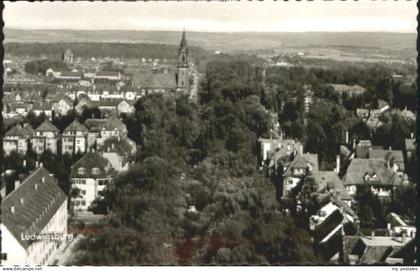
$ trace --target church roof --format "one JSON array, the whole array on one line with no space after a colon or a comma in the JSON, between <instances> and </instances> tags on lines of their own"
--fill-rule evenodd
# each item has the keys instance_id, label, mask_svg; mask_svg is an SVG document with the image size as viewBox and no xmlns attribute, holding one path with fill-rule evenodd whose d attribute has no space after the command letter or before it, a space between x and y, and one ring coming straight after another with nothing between
<instances>
[{"instance_id":1,"label":"church roof","mask_svg":"<svg viewBox=\"0 0 420 271\"><path fill-rule=\"evenodd\" d=\"M183 48L187 47L187 43L185 30L184 28L182 35L182 37L180 45L180 49Z\"/></svg>"}]
</instances>

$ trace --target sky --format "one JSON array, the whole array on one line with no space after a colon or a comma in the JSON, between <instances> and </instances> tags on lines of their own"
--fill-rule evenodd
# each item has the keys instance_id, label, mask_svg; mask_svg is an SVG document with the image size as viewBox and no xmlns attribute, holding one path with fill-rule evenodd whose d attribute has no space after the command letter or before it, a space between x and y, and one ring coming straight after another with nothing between
<instances>
[{"instance_id":1,"label":"sky","mask_svg":"<svg viewBox=\"0 0 420 271\"><path fill-rule=\"evenodd\" d=\"M188 1L184 2L76 2L6 2L3 14L6 28L29 29L59 29L92 30L110 29L115 30L136 30L147 31L151 30L172 31L178 31L183 28L189 31L216 32L297 32L320 31L342 32L353 31L378 32L396 32L415 33L417 25L416 18L417 13L416 0L382 1L362 0L356 1L325 1L315 0L311 1L275 1L207 2Z\"/></svg>"}]
</instances>

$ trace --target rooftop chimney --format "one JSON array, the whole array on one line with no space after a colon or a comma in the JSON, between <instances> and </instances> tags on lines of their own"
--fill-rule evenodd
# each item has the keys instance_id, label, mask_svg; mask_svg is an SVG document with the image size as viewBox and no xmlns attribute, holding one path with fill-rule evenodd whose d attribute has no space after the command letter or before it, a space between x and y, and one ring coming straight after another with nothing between
<instances>
[{"instance_id":1,"label":"rooftop chimney","mask_svg":"<svg viewBox=\"0 0 420 271\"><path fill-rule=\"evenodd\" d=\"M340 171L340 155L337 155L336 158L336 165L335 172L338 174Z\"/></svg>"},{"instance_id":2,"label":"rooftop chimney","mask_svg":"<svg viewBox=\"0 0 420 271\"><path fill-rule=\"evenodd\" d=\"M38 187L38 184L35 184L34 187L36 191Z\"/></svg>"},{"instance_id":3,"label":"rooftop chimney","mask_svg":"<svg viewBox=\"0 0 420 271\"><path fill-rule=\"evenodd\" d=\"M348 145L349 141L349 133L347 130L345 133L345 144Z\"/></svg>"},{"instance_id":4,"label":"rooftop chimney","mask_svg":"<svg viewBox=\"0 0 420 271\"><path fill-rule=\"evenodd\" d=\"M414 134L413 131L410 135L411 139L414 139Z\"/></svg>"},{"instance_id":5,"label":"rooftop chimney","mask_svg":"<svg viewBox=\"0 0 420 271\"><path fill-rule=\"evenodd\" d=\"M20 198L20 202L23 206L24 202L24 198Z\"/></svg>"},{"instance_id":6,"label":"rooftop chimney","mask_svg":"<svg viewBox=\"0 0 420 271\"><path fill-rule=\"evenodd\" d=\"M111 147L113 150L115 146L114 143L112 143Z\"/></svg>"},{"instance_id":7,"label":"rooftop chimney","mask_svg":"<svg viewBox=\"0 0 420 271\"><path fill-rule=\"evenodd\" d=\"M299 149L299 153L302 154L303 154L303 146L304 145L300 144Z\"/></svg>"},{"instance_id":8,"label":"rooftop chimney","mask_svg":"<svg viewBox=\"0 0 420 271\"><path fill-rule=\"evenodd\" d=\"M14 184L14 188L15 190L19 187L20 183L20 180L15 180Z\"/></svg>"},{"instance_id":9,"label":"rooftop chimney","mask_svg":"<svg viewBox=\"0 0 420 271\"><path fill-rule=\"evenodd\" d=\"M371 240L374 240L375 236L375 231L373 231L375 230L371 231Z\"/></svg>"},{"instance_id":10,"label":"rooftop chimney","mask_svg":"<svg viewBox=\"0 0 420 271\"><path fill-rule=\"evenodd\" d=\"M403 231L402 234L402 240L401 238L403 245L406 241L406 231Z\"/></svg>"},{"instance_id":11,"label":"rooftop chimney","mask_svg":"<svg viewBox=\"0 0 420 271\"><path fill-rule=\"evenodd\" d=\"M23 167L26 168L27 164L26 159L24 159L23 162Z\"/></svg>"},{"instance_id":12,"label":"rooftop chimney","mask_svg":"<svg viewBox=\"0 0 420 271\"><path fill-rule=\"evenodd\" d=\"M389 146L389 150L392 150L392 148L393 147Z\"/></svg>"},{"instance_id":13,"label":"rooftop chimney","mask_svg":"<svg viewBox=\"0 0 420 271\"><path fill-rule=\"evenodd\" d=\"M45 177L42 177L41 179L42 183L45 183Z\"/></svg>"},{"instance_id":14,"label":"rooftop chimney","mask_svg":"<svg viewBox=\"0 0 420 271\"><path fill-rule=\"evenodd\" d=\"M15 207L13 206L9 207L11 208L11 213L14 214L15 212Z\"/></svg>"},{"instance_id":15,"label":"rooftop chimney","mask_svg":"<svg viewBox=\"0 0 420 271\"><path fill-rule=\"evenodd\" d=\"M39 164L39 161L36 161L35 163L35 167L38 168Z\"/></svg>"}]
</instances>

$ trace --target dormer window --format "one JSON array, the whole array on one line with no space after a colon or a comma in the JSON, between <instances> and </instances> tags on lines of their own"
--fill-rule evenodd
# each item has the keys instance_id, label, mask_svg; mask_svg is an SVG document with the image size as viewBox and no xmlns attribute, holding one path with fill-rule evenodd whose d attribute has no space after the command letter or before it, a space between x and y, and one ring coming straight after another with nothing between
<instances>
[{"instance_id":1,"label":"dormer window","mask_svg":"<svg viewBox=\"0 0 420 271\"><path fill-rule=\"evenodd\" d=\"M377 175L375 174L373 174L373 176L371 178L372 181L378 181L379 179Z\"/></svg>"},{"instance_id":2,"label":"dormer window","mask_svg":"<svg viewBox=\"0 0 420 271\"><path fill-rule=\"evenodd\" d=\"M78 174L82 175L86 174L86 169L84 167L80 167L79 169L78 167Z\"/></svg>"},{"instance_id":3,"label":"dormer window","mask_svg":"<svg viewBox=\"0 0 420 271\"><path fill-rule=\"evenodd\" d=\"M97 167L93 168L92 169L92 174L94 175L98 175L100 172L99 168L95 168Z\"/></svg>"},{"instance_id":4,"label":"dormer window","mask_svg":"<svg viewBox=\"0 0 420 271\"><path fill-rule=\"evenodd\" d=\"M371 179L370 175L367 173L366 173L364 177L364 181L370 181Z\"/></svg>"}]
</instances>

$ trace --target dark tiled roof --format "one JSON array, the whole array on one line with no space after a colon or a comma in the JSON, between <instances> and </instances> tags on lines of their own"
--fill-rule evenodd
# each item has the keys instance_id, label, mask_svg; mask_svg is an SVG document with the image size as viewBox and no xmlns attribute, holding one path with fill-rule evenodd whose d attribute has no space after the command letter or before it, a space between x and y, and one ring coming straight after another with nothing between
<instances>
[{"instance_id":1,"label":"dark tiled roof","mask_svg":"<svg viewBox=\"0 0 420 271\"><path fill-rule=\"evenodd\" d=\"M332 171L319 171L314 174L315 180L318 184L318 188L320 191L325 190L333 189L336 191L340 191L340 198L343 200L352 200L352 198L347 192L343 183L340 179L336 172Z\"/></svg>"},{"instance_id":2,"label":"dark tiled roof","mask_svg":"<svg viewBox=\"0 0 420 271\"><path fill-rule=\"evenodd\" d=\"M110 165L107 159L103 158L98 152L92 152L88 152L71 167L71 171L70 176L72 178L100 178L109 177L109 167ZM95 175L91 172L93 168L97 168L100 170L99 174ZM78 168L85 168L86 172L85 174L79 174Z\"/></svg>"},{"instance_id":3,"label":"dark tiled roof","mask_svg":"<svg viewBox=\"0 0 420 271\"><path fill-rule=\"evenodd\" d=\"M113 152L117 153L120 157L122 157L127 161L131 155L133 149L129 142L126 139L122 138L110 137L112 138L107 139L104 143L99 150L101 152Z\"/></svg>"},{"instance_id":4,"label":"dark tiled roof","mask_svg":"<svg viewBox=\"0 0 420 271\"><path fill-rule=\"evenodd\" d=\"M318 171L318 155L316 154L311 154L308 153L304 154L297 154L283 175L283 176L288 177L293 175L292 169L297 168L302 168L309 169L309 164L311 168L312 166L312 172L313 174Z\"/></svg>"},{"instance_id":5,"label":"dark tiled roof","mask_svg":"<svg viewBox=\"0 0 420 271\"><path fill-rule=\"evenodd\" d=\"M139 86L146 89L176 89L177 86L176 81L176 77L174 73L170 72L166 73L156 72L150 72L152 71L144 72L137 71L133 73L133 78L132 78L134 86Z\"/></svg>"},{"instance_id":6,"label":"dark tiled roof","mask_svg":"<svg viewBox=\"0 0 420 271\"><path fill-rule=\"evenodd\" d=\"M88 132L88 129L77 120L75 119L72 123L67 126L64 131L65 133L68 132L75 132L77 131Z\"/></svg>"},{"instance_id":7,"label":"dark tiled roof","mask_svg":"<svg viewBox=\"0 0 420 271\"><path fill-rule=\"evenodd\" d=\"M98 132L103 124L106 122L106 119L87 119L86 121L85 119L84 125L88 128L90 132Z\"/></svg>"},{"instance_id":8,"label":"dark tiled roof","mask_svg":"<svg viewBox=\"0 0 420 271\"><path fill-rule=\"evenodd\" d=\"M59 131L59 129L53 125L50 121L46 120L43 123L35 129L35 131L50 131L58 133Z\"/></svg>"},{"instance_id":9,"label":"dark tiled roof","mask_svg":"<svg viewBox=\"0 0 420 271\"><path fill-rule=\"evenodd\" d=\"M47 224L63 203L67 200L67 195L58 187L56 178L50 175L47 169L40 167L33 172L18 188L3 199L1 206L1 216L2 222L9 230L20 244L26 249L30 244L28 240L22 240L21 234L38 234ZM14 206L14 213L11 212L11 206ZM42 183L42 177L46 179ZM23 204L20 202L23 198ZM37 184L37 189L34 188Z\"/></svg>"},{"instance_id":10,"label":"dark tiled roof","mask_svg":"<svg viewBox=\"0 0 420 271\"><path fill-rule=\"evenodd\" d=\"M392 150L376 149L372 149L370 150L369 151L369 158L376 159L384 159L388 156L386 155L390 155L390 158L392 158L394 163L404 166L404 159L403 154L401 150ZM402 170L404 170L403 167Z\"/></svg>"},{"instance_id":11,"label":"dark tiled roof","mask_svg":"<svg viewBox=\"0 0 420 271\"><path fill-rule=\"evenodd\" d=\"M357 185L366 184L389 185L402 185L401 180L398 176L392 169L388 168L385 159L353 159L348 167L346 175L343 179L344 185ZM365 181L363 177L367 174L371 175L376 174L380 180L374 181Z\"/></svg>"},{"instance_id":12,"label":"dark tiled roof","mask_svg":"<svg viewBox=\"0 0 420 271\"><path fill-rule=\"evenodd\" d=\"M113 117L107 118L105 122L105 123L102 124L100 128L102 130L125 130L126 128L125 124L118 118L114 116Z\"/></svg>"},{"instance_id":13,"label":"dark tiled roof","mask_svg":"<svg viewBox=\"0 0 420 271\"><path fill-rule=\"evenodd\" d=\"M363 146L357 145L355 151L355 157L358 158L368 158L369 156L369 149L372 147L367 146Z\"/></svg>"},{"instance_id":14,"label":"dark tiled roof","mask_svg":"<svg viewBox=\"0 0 420 271\"><path fill-rule=\"evenodd\" d=\"M8 137L8 136L23 137L27 136L27 134L24 130L22 126L18 124L19 125L14 126L13 128L6 132L5 136Z\"/></svg>"},{"instance_id":15,"label":"dark tiled roof","mask_svg":"<svg viewBox=\"0 0 420 271\"><path fill-rule=\"evenodd\" d=\"M42 102L35 103L33 104L33 108L31 109L36 110L41 110L45 111L52 110L52 103L46 101L42 101Z\"/></svg>"},{"instance_id":16,"label":"dark tiled roof","mask_svg":"<svg viewBox=\"0 0 420 271\"><path fill-rule=\"evenodd\" d=\"M128 141L124 138L111 137L106 140L103 145L100 149L100 151L107 151L108 147L110 147L110 150L113 151L120 152L121 154L128 155L131 153L132 149L132 147ZM114 146L114 148L111 147Z\"/></svg>"}]
</instances>

